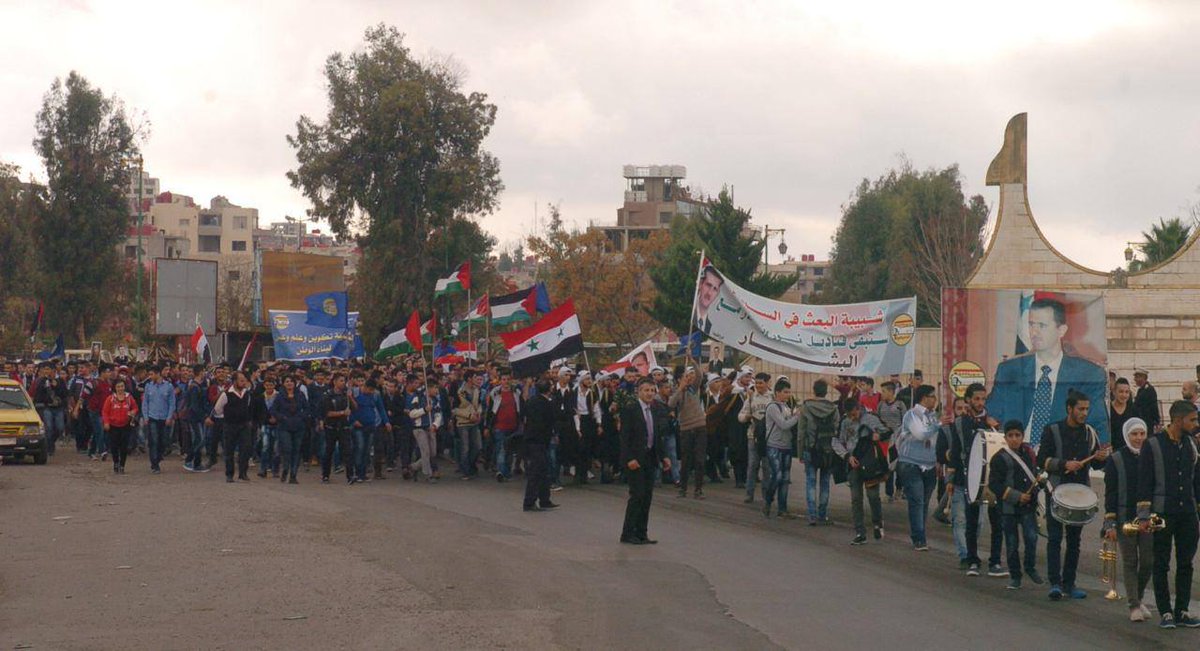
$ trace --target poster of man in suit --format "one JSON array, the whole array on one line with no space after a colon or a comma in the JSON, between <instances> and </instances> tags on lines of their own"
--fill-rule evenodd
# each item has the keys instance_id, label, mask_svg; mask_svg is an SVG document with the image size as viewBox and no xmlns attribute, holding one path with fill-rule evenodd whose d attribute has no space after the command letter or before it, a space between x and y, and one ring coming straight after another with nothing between
<instances>
[{"instance_id":1,"label":"poster of man in suit","mask_svg":"<svg viewBox=\"0 0 1200 651\"><path fill-rule=\"evenodd\" d=\"M973 290L951 289L943 291L943 352L947 380L954 386L956 373L982 369L988 393L987 412L990 421L1002 423L1016 419L1024 425L1028 442L1038 447L1044 426L1065 419L1067 394L1074 389L1089 398L1088 424L1096 431L1101 443L1109 442L1107 395L1105 316L1103 300L1100 295L1032 290Z\"/></svg>"}]
</instances>

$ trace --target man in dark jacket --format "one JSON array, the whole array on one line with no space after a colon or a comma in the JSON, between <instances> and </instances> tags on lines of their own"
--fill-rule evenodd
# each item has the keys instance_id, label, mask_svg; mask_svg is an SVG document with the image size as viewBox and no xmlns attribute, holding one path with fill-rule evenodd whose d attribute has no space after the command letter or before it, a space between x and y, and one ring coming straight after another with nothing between
<instances>
[{"instance_id":1,"label":"man in dark jacket","mask_svg":"<svg viewBox=\"0 0 1200 651\"><path fill-rule=\"evenodd\" d=\"M648 538L648 519L655 477L655 465L661 464L665 473L671 469L670 459L665 456L665 445L661 445L662 435L666 425L666 417L659 403L654 400L657 390L652 378L642 378L637 385L637 400L626 405L621 412L621 428L620 433L621 459L629 485L629 495L620 542L637 545L654 544L658 541Z\"/></svg>"},{"instance_id":2,"label":"man in dark jacket","mask_svg":"<svg viewBox=\"0 0 1200 651\"><path fill-rule=\"evenodd\" d=\"M548 472L548 448L553 435L556 421L556 404L551 398L551 387L549 379L540 379L536 385L537 395L529 400L524 414L525 420L525 456L526 486L523 504L524 511L535 512L559 507L550 500L550 486L551 478Z\"/></svg>"},{"instance_id":3,"label":"man in dark jacket","mask_svg":"<svg viewBox=\"0 0 1200 651\"><path fill-rule=\"evenodd\" d=\"M1134 375L1134 380L1137 390L1133 405L1134 416L1140 418L1146 423L1151 434L1160 430L1161 422L1160 408L1156 390L1148 381L1148 371L1143 368L1136 368Z\"/></svg>"}]
</instances>

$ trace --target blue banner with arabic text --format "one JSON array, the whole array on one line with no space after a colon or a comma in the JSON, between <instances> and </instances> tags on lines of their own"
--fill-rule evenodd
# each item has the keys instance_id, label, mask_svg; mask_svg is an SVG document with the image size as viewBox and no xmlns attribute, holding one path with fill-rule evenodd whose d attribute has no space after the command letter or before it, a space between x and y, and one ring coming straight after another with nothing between
<instances>
[{"instance_id":1,"label":"blue banner with arabic text","mask_svg":"<svg viewBox=\"0 0 1200 651\"><path fill-rule=\"evenodd\" d=\"M307 311L269 310L275 359L294 361L316 360L329 358L344 359L362 357L364 353L361 339L357 334L358 312L348 312L348 329L330 328L307 324Z\"/></svg>"}]
</instances>

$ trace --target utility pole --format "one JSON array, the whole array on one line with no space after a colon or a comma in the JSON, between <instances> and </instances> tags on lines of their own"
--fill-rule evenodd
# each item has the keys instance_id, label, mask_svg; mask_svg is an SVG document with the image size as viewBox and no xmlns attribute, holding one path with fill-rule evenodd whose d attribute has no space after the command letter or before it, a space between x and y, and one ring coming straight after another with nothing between
<instances>
[{"instance_id":1,"label":"utility pole","mask_svg":"<svg viewBox=\"0 0 1200 651\"><path fill-rule=\"evenodd\" d=\"M769 246L767 246L769 238L772 234L783 235L786 229L772 229L765 225L764 226L764 258L763 262L764 266L764 271L768 271ZM780 242L779 249L781 255L786 254L787 248L786 243Z\"/></svg>"}]
</instances>

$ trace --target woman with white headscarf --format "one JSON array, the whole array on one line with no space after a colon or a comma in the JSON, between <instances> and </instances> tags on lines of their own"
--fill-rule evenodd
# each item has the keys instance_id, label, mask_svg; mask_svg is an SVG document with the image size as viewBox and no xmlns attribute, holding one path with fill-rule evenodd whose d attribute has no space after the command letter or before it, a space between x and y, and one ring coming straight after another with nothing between
<instances>
[{"instance_id":1,"label":"woman with white headscarf","mask_svg":"<svg viewBox=\"0 0 1200 651\"><path fill-rule=\"evenodd\" d=\"M1123 577L1130 610L1130 622L1143 622L1151 613L1142 602L1142 598L1153 571L1153 534L1140 532L1129 535L1122 532L1121 525L1137 518L1136 494L1138 481L1139 455L1147 437L1148 426L1142 419L1134 417L1124 422L1122 430L1125 445L1110 456L1105 467L1105 520L1102 532L1105 537L1118 543L1123 563Z\"/></svg>"}]
</instances>

